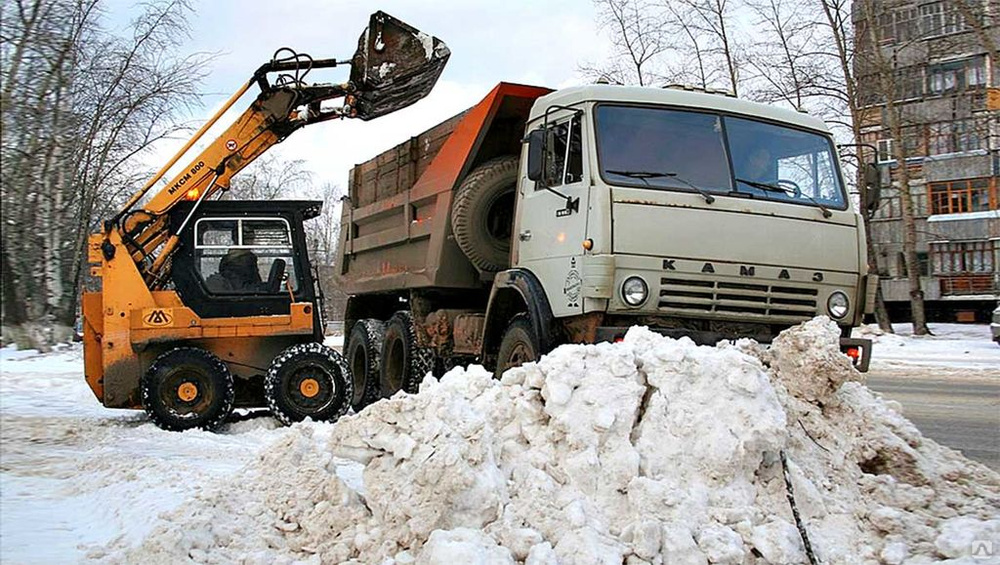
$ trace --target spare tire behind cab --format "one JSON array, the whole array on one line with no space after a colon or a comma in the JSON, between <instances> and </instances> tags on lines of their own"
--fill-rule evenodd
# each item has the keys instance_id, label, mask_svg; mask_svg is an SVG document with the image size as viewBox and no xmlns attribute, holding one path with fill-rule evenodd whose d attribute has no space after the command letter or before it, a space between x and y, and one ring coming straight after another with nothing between
<instances>
[{"instance_id":1,"label":"spare tire behind cab","mask_svg":"<svg viewBox=\"0 0 1000 565\"><path fill-rule=\"evenodd\" d=\"M488 161L473 169L456 191L452 209L451 224L457 243L473 265L484 271L501 271L509 266L518 167L519 161L517 156L503 156Z\"/></svg>"}]
</instances>

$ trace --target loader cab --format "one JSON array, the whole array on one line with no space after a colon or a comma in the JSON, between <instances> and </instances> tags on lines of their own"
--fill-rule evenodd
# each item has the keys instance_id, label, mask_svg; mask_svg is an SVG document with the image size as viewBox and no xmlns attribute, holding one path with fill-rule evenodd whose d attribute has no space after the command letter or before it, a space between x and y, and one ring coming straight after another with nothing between
<instances>
[{"instance_id":1,"label":"loader cab","mask_svg":"<svg viewBox=\"0 0 1000 565\"><path fill-rule=\"evenodd\" d=\"M173 260L172 277L176 290L186 305L203 318L235 317L289 314L293 295L295 302L317 302L317 291L307 250L303 223L319 215L322 203L315 201L213 201L203 202L180 235L181 245ZM189 204L171 211L171 225L180 225L191 209Z\"/></svg>"}]
</instances>

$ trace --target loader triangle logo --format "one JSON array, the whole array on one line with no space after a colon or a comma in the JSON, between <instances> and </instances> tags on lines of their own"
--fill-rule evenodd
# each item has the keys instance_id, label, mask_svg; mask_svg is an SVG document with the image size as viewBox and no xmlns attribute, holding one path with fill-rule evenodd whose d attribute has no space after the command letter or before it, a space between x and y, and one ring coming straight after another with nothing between
<instances>
[{"instance_id":1,"label":"loader triangle logo","mask_svg":"<svg viewBox=\"0 0 1000 565\"><path fill-rule=\"evenodd\" d=\"M168 326L172 324L172 317L168 311L163 309L153 309L146 311L143 317L144 325L154 327Z\"/></svg>"}]
</instances>

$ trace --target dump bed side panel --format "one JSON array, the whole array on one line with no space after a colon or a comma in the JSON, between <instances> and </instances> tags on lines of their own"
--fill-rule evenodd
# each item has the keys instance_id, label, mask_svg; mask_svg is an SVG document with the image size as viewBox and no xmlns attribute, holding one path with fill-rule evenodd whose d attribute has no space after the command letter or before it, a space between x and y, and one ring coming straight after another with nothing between
<instances>
[{"instance_id":1,"label":"dump bed side panel","mask_svg":"<svg viewBox=\"0 0 1000 565\"><path fill-rule=\"evenodd\" d=\"M484 286L484 279L468 261L453 239L451 229L451 207L453 191L469 171L486 160L503 155L518 154L526 120L534 99L551 91L543 88L501 83L474 107L354 168L349 179L350 199L343 207L339 253L338 285L348 294L388 292L404 289L435 287L478 290Z\"/></svg>"},{"instance_id":2,"label":"dump bed side panel","mask_svg":"<svg viewBox=\"0 0 1000 565\"><path fill-rule=\"evenodd\" d=\"M385 200L411 188L417 180L425 171L466 112L463 112L406 141L366 162L356 166L351 170L349 181L351 202L357 207L364 207L381 200Z\"/></svg>"}]
</instances>

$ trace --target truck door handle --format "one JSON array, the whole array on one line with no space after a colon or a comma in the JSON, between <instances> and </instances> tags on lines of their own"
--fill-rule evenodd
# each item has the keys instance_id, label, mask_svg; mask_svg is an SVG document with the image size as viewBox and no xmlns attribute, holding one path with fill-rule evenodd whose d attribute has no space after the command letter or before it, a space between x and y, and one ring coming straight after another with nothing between
<instances>
[{"instance_id":1,"label":"truck door handle","mask_svg":"<svg viewBox=\"0 0 1000 565\"><path fill-rule=\"evenodd\" d=\"M519 240L522 241L528 241L531 239L532 235L530 230L526 230L524 231L519 233Z\"/></svg>"}]
</instances>

